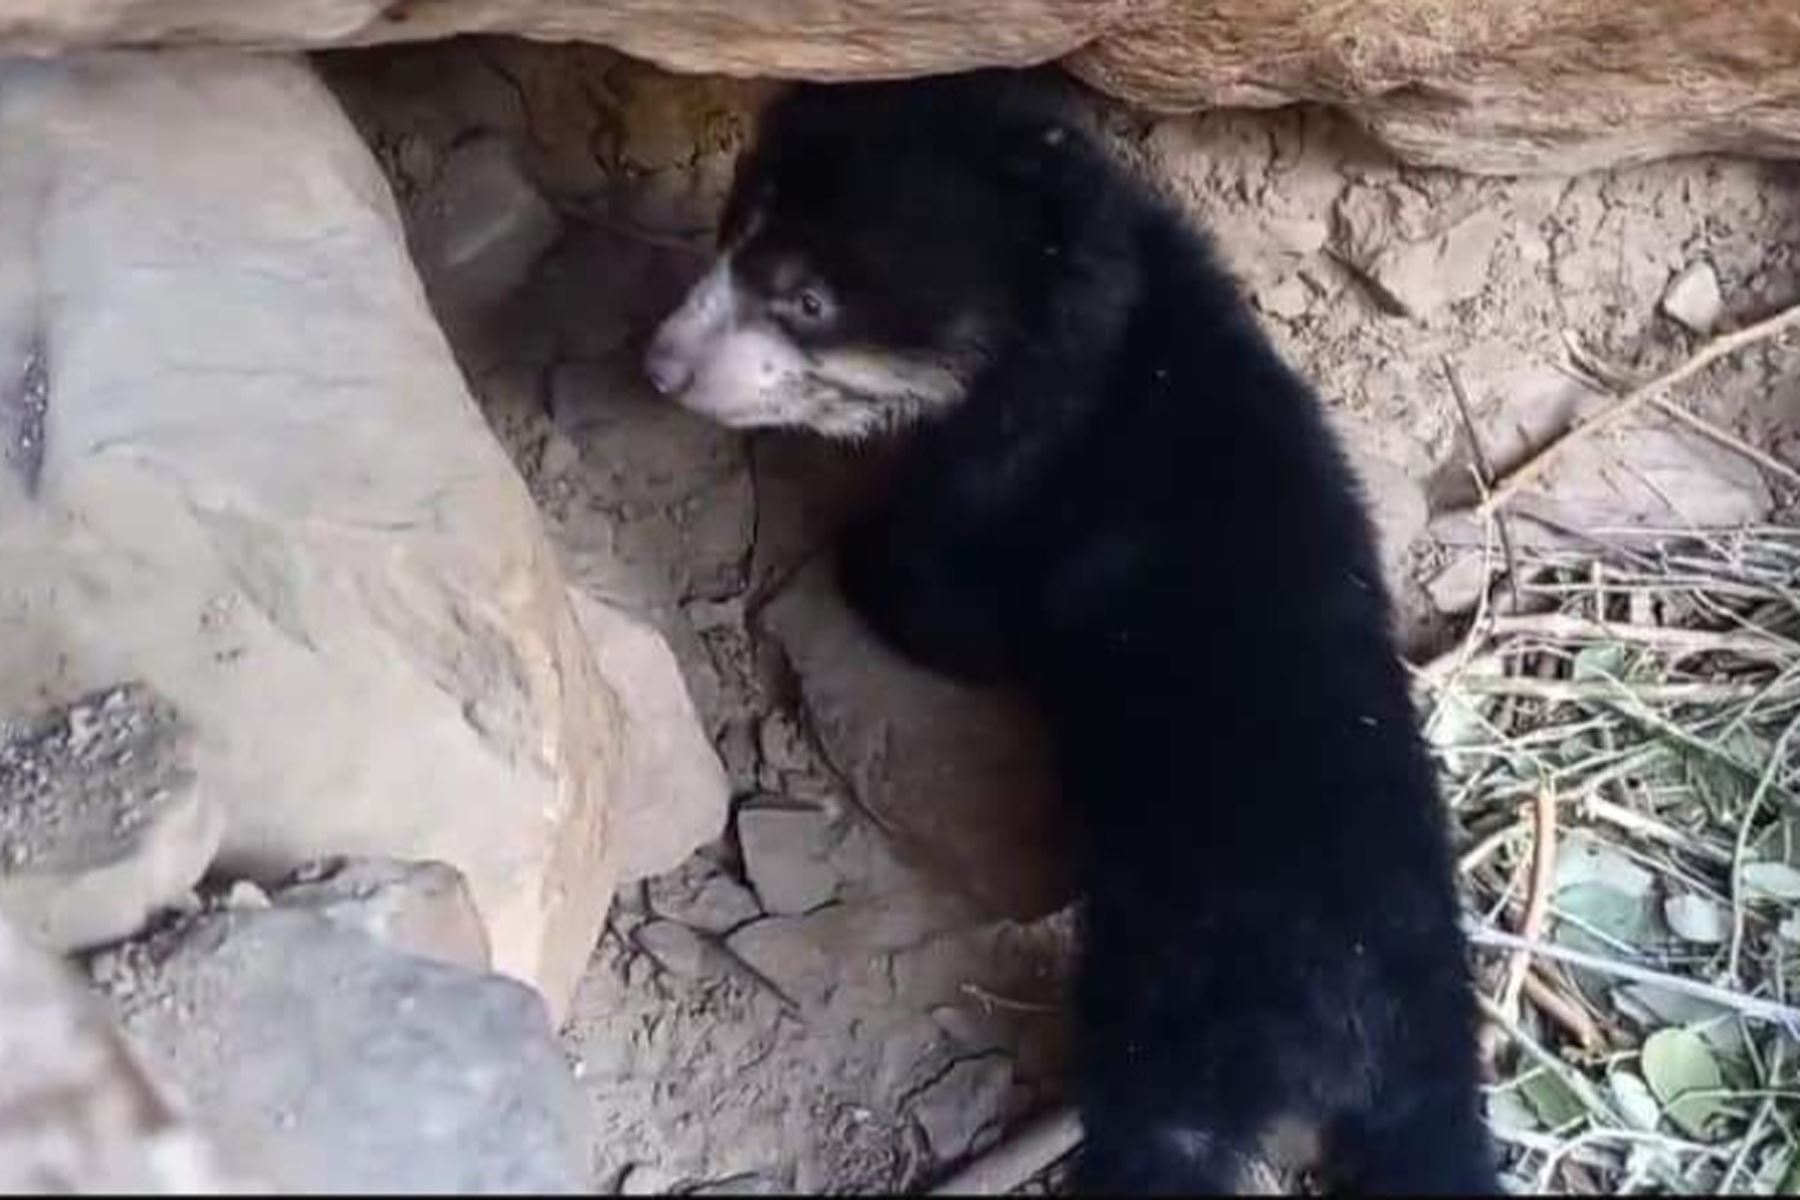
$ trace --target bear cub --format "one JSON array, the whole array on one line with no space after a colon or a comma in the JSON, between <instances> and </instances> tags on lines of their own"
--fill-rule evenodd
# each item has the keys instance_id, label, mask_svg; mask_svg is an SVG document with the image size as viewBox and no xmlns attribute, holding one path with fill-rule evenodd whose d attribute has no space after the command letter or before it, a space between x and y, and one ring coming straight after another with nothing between
<instances>
[{"instance_id":1,"label":"bear cub","mask_svg":"<svg viewBox=\"0 0 1800 1200\"><path fill-rule=\"evenodd\" d=\"M1279 358L1197 232L1129 177L1077 124L1061 93L1036 74L999 71L900 83L798 86L773 103L736 175L712 268L658 331L645 364L656 389L734 428L789 426L849 440L897 432L909 438L893 487L852 525L839 559L843 593L878 636L921 665L969 681L1017 689L1033 702L1050 732L1083 895L1075 1092L1086 1134L1076 1182L1084 1192L1231 1192L1286 1134L1304 1132L1326 1181L1340 1188L1391 1193L1485 1193L1498 1187L1478 1100L1474 1006L1443 811L1415 722L1368 516L1312 390Z\"/></svg>"}]
</instances>

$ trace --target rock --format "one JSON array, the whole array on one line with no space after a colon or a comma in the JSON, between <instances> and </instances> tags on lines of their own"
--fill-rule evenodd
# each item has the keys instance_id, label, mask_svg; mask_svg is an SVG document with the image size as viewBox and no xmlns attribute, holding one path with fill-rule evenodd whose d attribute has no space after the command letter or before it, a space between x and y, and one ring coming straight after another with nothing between
<instances>
[{"instance_id":1,"label":"rock","mask_svg":"<svg viewBox=\"0 0 1800 1200\"><path fill-rule=\"evenodd\" d=\"M1565 529L1718 529L1759 521L1769 512L1772 500L1766 480L1754 464L1706 439L1679 428L1643 423L1628 423L1600 437L1580 438L1545 471L1536 490L1513 501L1513 507L1522 514L1544 513Z\"/></svg>"},{"instance_id":2,"label":"rock","mask_svg":"<svg viewBox=\"0 0 1800 1200\"><path fill-rule=\"evenodd\" d=\"M776 915L799 915L829 902L838 890L839 876L829 857L834 840L831 817L819 810L757 806L739 810L736 826L747 876L764 910Z\"/></svg>"},{"instance_id":3,"label":"rock","mask_svg":"<svg viewBox=\"0 0 1800 1200\"><path fill-rule=\"evenodd\" d=\"M900 968L887 960L935 942L945 931L970 925L967 903L940 891L914 890L830 905L802 916L766 917L735 930L725 941L731 953L803 1010L820 1007L846 982L877 980L887 1003L892 1001L893 973Z\"/></svg>"},{"instance_id":4,"label":"rock","mask_svg":"<svg viewBox=\"0 0 1800 1200\"><path fill-rule=\"evenodd\" d=\"M616 1188L616 1194L624 1196L662 1196L675 1194L676 1187L683 1182L680 1177L649 1163L639 1163L629 1166L620 1178Z\"/></svg>"},{"instance_id":5,"label":"rock","mask_svg":"<svg viewBox=\"0 0 1800 1200\"><path fill-rule=\"evenodd\" d=\"M1126 0L1013 0L975 21L957 0L927 0L898 5L891 0L842 0L825 9L707 0L673 6L648 0L609 0L570 7L499 0L450 0L416 8L397 8L377 0L305 0L295 5L253 0L213 13L191 11L170 0L31 0L0 17L0 47L33 52L124 43L203 42L295 48L441 38L467 32L502 32L547 39L595 41L683 72L834 78L892 76L1005 63L1022 65L1054 58L1085 41L1132 7Z\"/></svg>"},{"instance_id":6,"label":"rock","mask_svg":"<svg viewBox=\"0 0 1800 1200\"><path fill-rule=\"evenodd\" d=\"M224 898L224 905L229 908L244 909L258 909L271 907L270 896L260 887L250 880L239 880L232 883Z\"/></svg>"},{"instance_id":7,"label":"rock","mask_svg":"<svg viewBox=\"0 0 1800 1200\"><path fill-rule=\"evenodd\" d=\"M769 917L744 926L729 936L726 944L732 954L790 1001L805 1010L823 1005L829 997L837 980L837 972L831 959L805 917Z\"/></svg>"},{"instance_id":8,"label":"rock","mask_svg":"<svg viewBox=\"0 0 1800 1200\"><path fill-rule=\"evenodd\" d=\"M724 934L762 915L762 910L749 890L709 864L702 864L706 873L699 875L684 871L649 880L649 905L654 914L708 933Z\"/></svg>"},{"instance_id":9,"label":"rock","mask_svg":"<svg viewBox=\"0 0 1800 1200\"><path fill-rule=\"evenodd\" d=\"M1454 552L1449 564L1435 574L1425 585L1427 594L1438 611L1449 616L1459 615L1473 609L1478 602L1489 578L1489 566L1486 555L1480 549L1464 549ZM1504 561L1496 561L1495 568L1505 570Z\"/></svg>"},{"instance_id":10,"label":"rock","mask_svg":"<svg viewBox=\"0 0 1800 1200\"><path fill-rule=\"evenodd\" d=\"M447 864L435 862L403 862L381 859L347 859L311 866L275 892L273 901L283 907L303 909L362 932L401 951L480 971L488 970L492 962L486 932L460 873Z\"/></svg>"},{"instance_id":11,"label":"rock","mask_svg":"<svg viewBox=\"0 0 1800 1200\"><path fill-rule=\"evenodd\" d=\"M1264 312L1272 316L1286 320L1293 320L1305 314L1312 301L1312 291L1298 274L1286 276L1266 286L1259 288L1255 293L1256 304Z\"/></svg>"},{"instance_id":12,"label":"rock","mask_svg":"<svg viewBox=\"0 0 1800 1200\"><path fill-rule=\"evenodd\" d=\"M280 1191L405 1192L578 1191L583 1186L579 1100L538 995L513 981L405 954L316 913L280 908L210 912L131 949L122 972L134 982L122 995L116 983L108 990L134 1051L186 1101L202 1129L243 1155Z\"/></svg>"},{"instance_id":13,"label":"rock","mask_svg":"<svg viewBox=\"0 0 1800 1200\"><path fill-rule=\"evenodd\" d=\"M142 686L121 686L92 693L57 711L22 722L0 722L0 911L38 944L63 953L88 949L135 933L154 911L174 905L204 875L220 844L225 813L196 786L191 731L169 703Z\"/></svg>"},{"instance_id":14,"label":"rock","mask_svg":"<svg viewBox=\"0 0 1800 1200\"><path fill-rule=\"evenodd\" d=\"M937 876L941 886L970 898L992 914L1027 919L1059 909L1072 894L1059 833L1053 783L1038 727L1004 696L965 688L907 664L881 646L857 621L837 594L828 564L821 560L799 572L763 610L762 620L792 663L815 735L835 768L846 777L859 800L898 839L901 851Z\"/></svg>"},{"instance_id":15,"label":"rock","mask_svg":"<svg viewBox=\"0 0 1800 1200\"><path fill-rule=\"evenodd\" d=\"M1567 0L1497 9L1429 0L1376 0L1348 8L1329 0L1157 0L1142 5L1071 59L1072 71L1102 91L1158 111L1186 111L1235 106L1270 107L1299 100L1341 105L1361 125L1409 160L1483 173L1578 172L1619 163L1708 151L1792 156L1800 145L1800 33L1787 0L1753 0L1724 6L1708 0Z\"/></svg>"},{"instance_id":16,"label":"rock","mask_svg":"<svg viewBox=\"0 0 1800 1200\"><path fill-rule=\"evenodd\" d=\"M567 473L579 464L581 456L580 448L570 439L559 432L553 431L546 441L540 462L540 470L547 479L555 479Z\"/></svg>"},{"instance_id":17,"label":"rock","mask_svg":"<svg viewBox=\"0 0 1800 1200\"><path fill-rule=\"evenodd\" d=\"M957 1161L968 1154L978 1135L999 1118L1012 1086L1013 1072L1011 1060L999 1055L985 1055L955 1061L943 1074L919 1090L912 1098L908 1109L925 1133L936 1158L941 1162Z\"/></svg>"},{"instance_id":18,"label":"rock","mask_svg":"<svg viewBox=\"0 0 1800 1200\"><path fill-rule=\"evenodd\" d=\"M977 15L953 0L847 0L818 8L718 0L672 5L656 0L612 0L574 5L543 0L442 0L414 7L368 0L252 0L200 8L180 0L19 0L0 19L0 48L35 53L111 45L203 42L293 48L438 38L472 32L603 43L680 72L769 77L880 78L1046 61L1074 51L1066 65L1099 90L1137 106L1165 112L1317 102L1338 105L1408 159L1486 173L1577 172L1620 162L1711 151L1791 156L1800 145L1800 37L1787 0L1559 0L1495 12L1483 6L1446 7L1440 0L1374 0L1350 10L1331 0L1016 0Z\"/></svg>"},{"instance_id":19,"label":"rock","mask_svg":"<svg viewBox=\"0 0 1800 1200\"><path fill-rule=\"evenodd\" d=\"M1383 247L1363 269L1382 303L1402 315L1424 320L1445 306L1475 297L1486 285L1489 261L1505 225L1501 214L1483 211L1466 218L1436 237L1423 241Z\"/></svg>"},{"instance_id":20,"label":"rock","mask_svg":"<svg viewBox=\"0 0 1800 1200\"><path fill-rule=\"evenodd\" d=\"M0 920L0 1101L0 1194L215 1194L258 1189L253 1179L225 1169L213 1147L183 1118L177 1115L127 1051L120 1035L61 965Z\"/></svg>"},{"instance_id":21,"label":"rock","mask_svg":"<svg viewBox=\"0 0 1800 1200\"><path fill-rule=\"evenodd\" d=\"M625 756L614 785L615 833L621 881L631 881L672 870L698 847L719 837L727 821L730 787L723 765L702 727L676 659L660 633L623 612L577 591L570 597L601 673L616 686L624 712Z\"/></svg>"},{"instance_id":22,"label":"rock","mask_svg":"<svg viewBox=\"0 0 1800 1200\"><path fill-rule=\"evenodd\" d=\"M1717 275L1710 263L1702 261L1692 264L1680 271L1670 282L1660 301L1661 311L1696 335L1709 334L1717 324L1723 310L1723 300Z\"/></svg>"},{"instance_id":23,"label":"rock","mask_svg":"<svg viewBox=\"0 0 1800 1200\"><path fill-rule=\"evenodd\" d=\"M639 947L653 958L666 971L677 976L691 978L702 974L710 955L708 946L700 936L687 926L666 920L653 920L639 927L633 936Z\"/></svg>"},{"instance_id":24,"label":"rock","mask_svg":"<svg viewBox=\"0 0 1800 1200\"><path fill-rule=\"evenodd\" d=\"M343 853L451 863L466 877L501 970L537 985L559 1012L596 939L613 885L606 788L623 744L615 698L591 661L535 505L476 410L408 260L386 181L349 123L303 62L209 51L0 63L0 380L26 359L41 362L49 413L38 476L0 468L0 711L15 714L134 678L164 694L195 730L191 766L201 792L227 814L218 868L224 876L273 881L307 862Z\"/></svg>"},{"instance_id":25,"label":"rock","mask_svg":"<svg viewBox=\"0 0 1800 1200\"><path fill-rule=\"evenodd\" d=\"M692 1185L684 1189L686 1195L706 1197L711 1196L733 1197L748 1196L781 1196L794 1190L780 1180L760 1173L750 1172Z\"/></svg>"},{"instance_id":26,"label":"rock","mask_svg":"<svg viewBox=\"0 0 1800 1200\"><path fill-rule=\"evenodd\" d=\"M478 135L453 149L426 195L412 206L415 255L437 313L452 327L474 317L515 290L560 232L560 219L521 170L507 141L495 135Z\"/></svg>"}]
</instances>

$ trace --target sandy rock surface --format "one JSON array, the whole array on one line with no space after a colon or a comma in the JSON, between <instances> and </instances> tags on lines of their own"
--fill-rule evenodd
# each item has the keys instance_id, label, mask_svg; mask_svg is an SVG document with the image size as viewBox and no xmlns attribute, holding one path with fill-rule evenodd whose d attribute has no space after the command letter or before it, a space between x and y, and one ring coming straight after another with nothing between
<instances>
[{"instance_id":1,"label":"sandy rock surface","mask_svg":"<svg viewBox=\"0 0 1800 1200\"><path fill-rule=\"evenodd\" d=\"M616 685L623 711L625 746L616 784L616 834L622 884L673 870L699 846L717 839L725 827L730 796L729 778L702 726L677 661L667 642L653 626L573 588L570 597L601 674Z\"/></svg>"},{"instance_id":2,"label":"sandy rock surface","mask_svg":"<svg viewBox=\"0 0 1800 1200\"><path fill-rule=\"evenodd\" d=\"M1527 0L1511 4L1447 4L1440 0L1096 0L1011 0L974 9L953 0L852 0L798 7L769 0L669 4L664 0L447 0L396 4L382 0L18 0L0 13L0 46L39 52L76 46L200 41L293 48L437 38L460 33L499 33L599 43L683 72L810 78L881 78L1068 57L1074 72L1112 97L1160 112L1318 101L1336 105L1410 161L1488 172L1581 169L1709 150L1792 156L1800 147L1800 28L1789 0Z\"/></svg>"},{"instance_id":3,"label":"sandy rock surface","mask_svg":"<svg viewBox=\"0 0 1800 1200\"><path fill-rule=\"evenodd\" d=\"M586 959L613 885L608 791L623 739L616 697L594 667L532 500L477 413L407 259L386 182L332 98L301 62L200 51L0 63L0 515L0 717L29 723L45 708L141 679L193 727L190 769L201 796L225 814L220 866L269 881L314 858L349 853L443 860L465 874L500 969L540 986L559 1008Z\"/></svg>"},{"instance_id":4,"label":"sandy rock surface","mask_svg":"<svg viewBox=\"0 0 1800 1200\"><path fill-rule=\"evenodd\" d=\"M1072 58L1073 71L1108 94L1162 112L1233 106L1265 107L1301 100L1333 103L1405 160L1484 173L1584 170L1687 153L1718 151L1793 156L1800 147L1800 25L1788 0L1530 0L1509 4L1447 4L1438 0L1167 0L1142 6Z\"/></svg>"}]
</instances>

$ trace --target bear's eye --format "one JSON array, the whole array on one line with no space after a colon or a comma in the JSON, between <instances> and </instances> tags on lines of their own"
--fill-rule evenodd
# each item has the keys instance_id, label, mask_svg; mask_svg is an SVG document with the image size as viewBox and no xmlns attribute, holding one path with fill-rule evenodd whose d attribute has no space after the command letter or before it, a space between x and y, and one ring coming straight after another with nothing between
<instances>
[{"instance_id":1,"label":"bear's eye","mask_svg":"<svg viewBox=\"0 0 1800 1200\"><path fill-rule=\"evenodd\" d=\"M827 285L815 278L777 279L768 303L771 313L781 322L796 331L818 331L830 326L837 316L837 304Z\"/></svg>"}]
</instances>

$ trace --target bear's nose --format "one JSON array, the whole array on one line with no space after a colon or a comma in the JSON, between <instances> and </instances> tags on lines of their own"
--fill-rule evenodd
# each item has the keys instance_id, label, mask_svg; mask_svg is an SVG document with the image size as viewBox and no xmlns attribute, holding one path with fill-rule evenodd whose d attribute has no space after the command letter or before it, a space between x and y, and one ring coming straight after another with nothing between
<instances>
[{"instance_id":1,"label":"bear's nose","mask_svg":"<svg viewBox=\"0 0 1800 1200\"><path fill-rule=\"evenodd\" d=\"M674 352L662 336L653 340L645 355L644 370L649 383L661 395L668 396L683 390L691 380L692 372L681 356Z\"/></svg>"}]
</instances>

